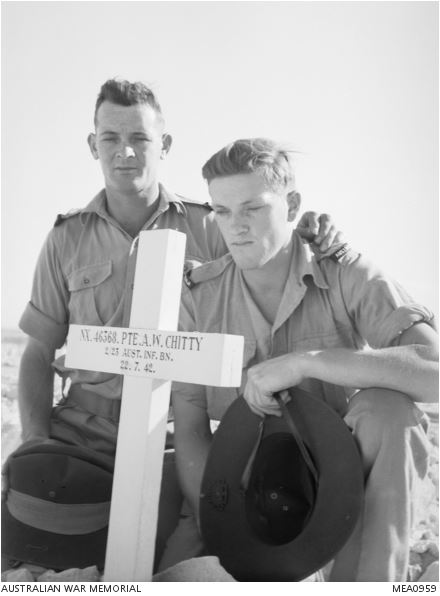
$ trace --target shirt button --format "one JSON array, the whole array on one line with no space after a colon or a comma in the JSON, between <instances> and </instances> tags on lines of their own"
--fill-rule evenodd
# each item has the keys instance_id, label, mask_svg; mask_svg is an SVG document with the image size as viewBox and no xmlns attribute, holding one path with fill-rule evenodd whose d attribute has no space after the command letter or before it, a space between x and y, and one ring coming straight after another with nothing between
<instances>
[{"instance_id":1,"label":"shirt button","mask_svg":"<svg viewBox=\"0 0 440 596\"><path fill-rule=\"evenodd\" d=\"M85 285L89 284L90 281L89 278L85 278L84 277L83 282Z\"/></svg>"}]
</instances>

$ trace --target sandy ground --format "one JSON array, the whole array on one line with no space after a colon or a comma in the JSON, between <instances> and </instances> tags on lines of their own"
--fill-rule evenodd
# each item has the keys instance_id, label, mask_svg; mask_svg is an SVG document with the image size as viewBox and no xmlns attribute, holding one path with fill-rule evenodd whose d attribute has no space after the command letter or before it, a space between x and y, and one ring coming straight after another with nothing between
<instances>
[{"instance_id":1,"label":"sandy ground","mask_svg":"<svg viewBox=\"0 0 440 596\"><path fill-rule=\"evenodd\" d=\"M432 445L428 475L420 492L420 498L416 504L417 522L413 531L411 544L410 567L408 580L413 581L438 580L438 533L439 529L438 506L439 497L438 486L438 404L426 406L425 410L430 418L429 438ZM1 401L2 427L1 458L3 462L8 455L19 443L19 421L17 405L17 383L19 362L24 346L24 336L18 331L8 331L2 330L2 397ZM56 391L59 397L60 390L57 386Z\"/></svg>"}]
</instances>

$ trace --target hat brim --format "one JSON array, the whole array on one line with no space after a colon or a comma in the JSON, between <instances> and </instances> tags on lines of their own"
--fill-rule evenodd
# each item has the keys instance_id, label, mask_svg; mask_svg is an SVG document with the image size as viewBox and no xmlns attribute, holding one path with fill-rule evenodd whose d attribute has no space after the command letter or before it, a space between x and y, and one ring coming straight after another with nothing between
<instances>
[{"instance_id":1,"label":"hat brim","mask_svg":"<svg viewBox=\"0 0 440 596\"><path fill-rule=\"evenodd\" d=\"M201 488L200 509L201 532L209 554L218 556L224 568L239 581L300 581L321 568L336 555L351 535L361 510L364 482L360 454L352 434L340 416L322 401L303 391L296 388L290 391L291 399L287 406L307 447L311 453L319 474L319 480L313 512L302 532L290 542L280 545L268 544L262 541L249 525L246 514L246 500L240 485L244 469L257 440L261 418L252 413L243 398L237 399L229 408L215 434L206 465ZM287 427L282 417L268 416L265 420L265 435L286 431ZM223 506L217 508L207 496L219 482L225 495Z\"/></svg>"},{"instance_id":2,"label":"hat brim","mask_svg":"<svg viewBox=\"0 0 440 596\"><path fill-rule=\"evenodd\" d=\"M82 535L63 535L49 532L24 524L11 515L6 504L3 501L1 511L2 551L9 561L19 561L59 570L71 568L83 568L94 564L100 569L104 567L105 553L108 527L102 529L95 532Z\"/></svg>"},{"instance_id":3,"label":"hat brim","mask_svg":"<svg viewBox=\"0 0 440 596\"><path fill-rule=\"evenodd\" d=\"M70 456L83 461L90 463L99 467L106 471L113 472L114 466L114 457L104 454L84 446L79 446L66 443L53 439L48 439L43 442L29 445L25 443L21 445L11 454L10 458L31 454L52 454L66 456Z\"/></svg>"},{"instance_id":4,"label":"hat brim","mask_svg":"<svg viewBox=\"0 0 440 596\"><path fill-rule=\"evenodd\" d=\"M19 520L10 513L7 503L2 501L1 516L1 550L5 563L16 561L33 564L57 570L62 570L76 567L81 568L95 565L100 569L104 568L108 526L82 534L61 534L36 527ZM182 497L174 463L174 451L164 453L164 472L162 478L156 538L155 565L157 566L167 540L177 524L181 508ZM96 467L97 472L105 472L112 479L114 458L84 447L65 444L55 441L45 441L45 443L21 446L9 457L16 458L39 455L48 456L46 465L51 466L52 457L58 455L76 458ZM26 493L31 487L21 486L20 489Z\"/></svg>"}]
</instances>

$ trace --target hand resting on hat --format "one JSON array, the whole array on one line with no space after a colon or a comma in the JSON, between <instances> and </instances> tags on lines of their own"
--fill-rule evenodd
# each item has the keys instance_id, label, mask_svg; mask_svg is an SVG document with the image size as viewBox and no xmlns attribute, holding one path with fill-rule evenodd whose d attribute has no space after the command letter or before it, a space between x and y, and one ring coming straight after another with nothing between
<instances>
[{"instance_id":1,"label":"hand resting on hat","mask_svg":"<svg viewBox=\"0 0 440 596\"><path fill-rule=\"evenodd\" d=\"M244 391L244 397L252 411L259 416L270 415L281 416L281 412L278 404L273 396L273 392L280 392L281 399L286 403L291 399L286 389L299 384L303 381L304 377L300 366L293 363L294 358L294 354L285 354L285 355L262 362L250 368L247 372L247 382Z\"/></svg>"},{"instance_id":2,"label":"hand resting on hat","mask_svg":"<svg viewBox=\"0 0 440 596\"><path fill-rule=\"evenodd\" d=\"M300 352L292 352L257 364L247 370L247 383L244 390L244 397L252 411L260 415L279 413L279 408L272 396L274 392L298 385L306 378L313 378L340 386L362 388L379 387L403 392L415 402L429 403L433 401L438 393L438 384L437 361L438 357L437 338L435 331L425 323L419 323L404 331L400 336L399 345L380 349L358 350L346 348L337 348Z\"/></svg>"}]
</instances>

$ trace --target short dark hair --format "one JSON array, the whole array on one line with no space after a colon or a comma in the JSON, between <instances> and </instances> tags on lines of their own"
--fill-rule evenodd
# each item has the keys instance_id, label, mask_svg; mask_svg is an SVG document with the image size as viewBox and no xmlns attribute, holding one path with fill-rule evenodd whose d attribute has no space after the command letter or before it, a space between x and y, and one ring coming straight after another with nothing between
<instances>
[{"instance_id":1,"label":"short dark hair","mask_svg":"<svg viewBox=\"0 0 440 596\"><path fill-rule=\"evenodd\" d=\"M163 122L164 120L160 105L151 89L141 82L137 82L131 83L125 79L114 78L106 81L102 86L98 95L95 107L94 118L95 127L97 123L97 111L105 100L117 105L128 106L139 104L146 104L152 107Z\"/></svg>"},{"instance_id":2,"label":"short dark hair","mask_svg":"<svg viewBox=\"0 0 440 596\"><path fill-rule=\"evenodd\" d=\"M291 156L294 151L279 143L267 138L251 138L237 140L225 146L211 157L205 164L202 169L203 178L209 183L215 178L247 173L259 173L272 187L279 188L290 187L294 190L295 182L294 170Z\"/></svg>"}]
</instances>

